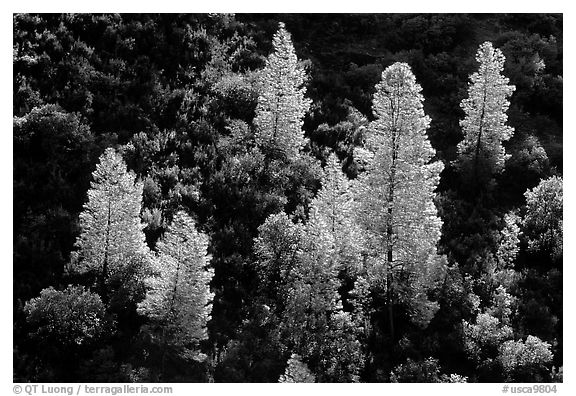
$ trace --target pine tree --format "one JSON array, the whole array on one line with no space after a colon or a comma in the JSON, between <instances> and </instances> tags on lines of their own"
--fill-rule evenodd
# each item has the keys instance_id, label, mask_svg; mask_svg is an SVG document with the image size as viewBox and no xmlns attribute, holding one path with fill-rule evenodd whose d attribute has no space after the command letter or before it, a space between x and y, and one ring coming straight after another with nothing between
<instances>
[{"instance_id":1,"label":"pine tree","mask_svg":"<svg viewBox=\"0 0 576 396\"><path fill-rule=\"evenodd\" d=\"M290 34L286 30L282 21L279 25L279 29L273 38L273 46L274 50L267 59L265 68L262 72L261 88L254 122L256 127L255 139L258 146L265 152L272 152L284 159L290 160L297 156L306 142L302 128L304 117L309 108L311 101L304 96L307 89L303 86L306 77L304 69L299 63L293 47Z\"/></svg>"},{"instance_id":2,"label":"pine tree","mask_svg":"<svg viewBox=\"0 0 576 396\"><path fill-rule=\"evenodd\" d=\"M108 148L101 156L94 172L90 190L88 192L88 200L80 217L81 233L76 242L78 250L74 253L71 264L72 271L80 274L91 273L97 277L102 297L106 303L109 295L110 288L114 289L137 278L144 268L149 251L146 242L140 217L142 197L142 184L135 181L135 175L128 171L122 157L113 148Z\"/></svg>"},{"instance_id":3,"label":"pine tree","mask_svg":"<svg viewBox=\"0 0 576 396\"><path fill-rule=\"evenodd\" d=\"M503 170L505 161L508 157L502 144L513 135L514 129L506 125L507 117L506 112L509 106L509 98L515 90L514 85L508 85L509 79L501 74L504 67L505 57L499 49L493 47L490 42L485 42L479 48L476 55L476 60L480 64L478 72L473 73L470 77L470 84L468 90L468 98L462 101L461 106L465 113L465 118L459 122L464 134L464 138L458 145L458 156L457 163L464 180L470 180L474 183L479 184L487 181L485 177L489 178Z\"/></svg>"},{"instance_id":4,"label":"pine tree","mask_svg":"<svg viewBox=\"0 0 576 396\"><path fill-rule=\"evenodd\" d=\"M206 326L211 314L213 293L210 292L209 284L213 276L213 271L209 266L210 257L207 253L208 237L204 234L197 231L193 220L183 212L177 212L166 233L157 246L158 254L153 263L153 275L146 279L145 283L148 289L144 300L138 304L138 313L148 316L153 322L161 327L162 331L164 347L169 344L173 347L184 347L184 353L196 356L195 352L198 342L207 338L207 330Z\"/></svg>"},{"instance_id":5,"label":"pine tree","mask_svg":"<svg viewBox=\"0 0 576 396\"><path fill-rule=\"evenodd\" d=\"M333 235L328 224L320 217L312 218L307 224L293 223L285 213L269 216L260 230L260 234L256 241L256 251L262 287L265 292L266 302L271 308L282 345L285 349L293 351L303 357L318 380L323 382L344 381L356 381L364 362L357 336L359 329L355 325L349 312L344 312L339 292L341 285L338 275L339 265L342 261L338 257Z\"/></svg>"},{"instance_id":6,"label":"pine tree","mask_svg":"<svg viewBox=\"0 0 576 396\"><path fill-rule=\"evenodd\" d=\"M397 302L403 302L407 307L413 321L425 325L431 318L437 308L436 304L427 301L426 294L439 270L443 268L436 253L436 244L440 237L441 222L433 201L434 194L443 165L440 161L430 162L435 153L428 140L426 133L430 120L423 112L421 89L408 65L404 63L395 63L382 73L382 80L377 84L373 102L373 111L376 119L367 127L365 148L357 151L359 159L364 162L366 170L359 176L356 191L359 210L358 218L365 231L367 246L372 264L369 269L372 286L382 285L386 292L391 337L394 338L393 307Z\"/></svg>"},{"instance_id":7,"label":"pine tree","mask_svg":"<svg viewBox=\"0 0 576 396\"><path fill-rule=\"evenodd\" d=\"M360 331L354 322L350 312L344 312L339 291L341 284L338 274L342 260L338 255L334 238L329 225L320 218L316 218L309 221L304 227L297 253L296 265L291 269L286 286L285 307L280 316L280 327L285 345L305 358L319 382L344 382L357 381L363 365L363 357L357 336Z\"/></svg>"},{"instance_id":8,"label":"pine tree","mask_svg":"<svg viewBox=\"0 0 576 396\"><path fill-rule=\"evenodd\" d=\"M298 246L297 259L294 266L290 268L284 296L285 307L281 315L281 327L284 332L287 346L307 359L319 349L319 345L325 341L325 331L330 327L330 314L340 308L339 304L337 268L333 259L333 238L327 230L327 224L317 220L306 225Z\"/></svg>"},{"instance_id":9,"label":"pine tree","mask_svg":"<svg viewBox=\"0 0 576 396\"><path fill-rule=\"evenodd\" d=\"M354 220L355 208L354 196L348 178L343 172L340 164L335 154L331 154L327 161L321 181L321 188L311 203L310 214L311 222L321 221L327 225L326 231L332 236L334 244L333 248L337 269L346 270L351 273L356 273L361 265L361 254L363 247L361 231Z\"/></svg>"}]
</instances>

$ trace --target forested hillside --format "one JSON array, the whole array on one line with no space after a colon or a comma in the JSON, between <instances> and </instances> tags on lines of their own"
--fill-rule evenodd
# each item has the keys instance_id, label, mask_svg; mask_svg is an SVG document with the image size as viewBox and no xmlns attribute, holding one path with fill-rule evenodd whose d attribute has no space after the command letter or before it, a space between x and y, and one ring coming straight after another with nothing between
<instances>
[{"instance_id":1,"label":"forested hillside","mask_svg":"<svg viewBox=\"0 0 576 396\"><path fill-rule=\"evenodd\" d=\"M14 381L71 382L562 382L563 351L562 225L562 15L556 14L124 14L16 14L13 19L13 253Z\"/></svg>"}]
</instances>

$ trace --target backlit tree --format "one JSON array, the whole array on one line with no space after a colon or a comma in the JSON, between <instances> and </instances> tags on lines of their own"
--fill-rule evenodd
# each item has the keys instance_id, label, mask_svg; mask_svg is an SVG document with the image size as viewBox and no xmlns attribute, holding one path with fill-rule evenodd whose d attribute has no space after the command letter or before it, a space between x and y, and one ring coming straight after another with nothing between
<instances>
[{"instance_id":1,"label":"backlit tree","mask_svg":"<svg viewBox=\"0 0 576 396\"><path fill-rule=\"evenodd\" d=\"M531 190L526 191L525 195L527 203L526 206L527 211L524 220L525 233L528 238L529 248L532 251L542 251L549 255L554 261L561 260L563 253L563 180L559 177L555 176L542 181L536 187Z\"/></svg>"},{"instance_id":2,"label":"backlit tree","mask_svg":"<svg viewBox=\"0 0 576 396\"><path fill-rule=\"evenodd\" d=\"M278 382L283 383L315 383L315 376L311 373L306 364L302 362L300 357L296 354L292 354L289 360L288 360L286 369L284 374L280 377Z\"/></svg>"},{"instance_id":3,"label":"backlit tree","mask_svg":"<svg viewBox=\"0 0 576 396\"><path fill-rule=\"evenodd\" d=\"M358 149L357 156L367 169L359 176L357 185L358 217L364 230L370 258L371 286L385 290L392 338L394 331L392 307L399 302L405 304L413 321L425 325L438 307L427 300L426 293L443 267L436 253L436 244L440 237L441 222L433 201L435 191L443 165L440 161L431 162L435 152L426 135L430 119L424 114L421 91L409 66L404 63L395 63L382 73L382 79L376 86L373 102L373 111L376 119L367 127L365 149Z\"/></svg>"},{"instance_id":4,"label":"backlit tree","mask_svg":"<svg viewBox=\"0 0 576 396\"><path fill-rule=\"evenodd\" d=\"M109 289L126 288L134 281L138 282L147 262L149 252L143 231L143 225L140 218L142 195L142 184L135 181L135 175L128 171L121 155L112 148L108 148L101 156L94 172L90 190L88 192L88 200L80 217L81 233L76 242L77 251L72 255L71 272L92 274L96 277L104 302L109 296Z\"/></svg>"},{"instance_id":5,"label":"backlit tree","mask_svg":"<svg viewBox=\"0 0 576 396\"><path fill-rule=\"evenodd\" d=\"M255 139L258 146L265 152L273 152L277 156L290 160L297 156L306 142L302 128L304 116L310 105L311 101L305 97L306 88L303 86L306 78L304 69L298 62L291 39L290 35L286 30L284 24L280 22L279 29L273 38L273 51L267 59L265 68L262 72L260 92L254 123L256 127Z\"/></svg>"},{"instance_id":6,"label":"backlit tree","mask_svg":"<svg viewBox=\"0 0 576 396\"><path fill-rule=\"evenodd\" d=\"M184 355L198 358L196 351L199 342L207 338L207 330L206 326L211 314L213 294L210 290L209 284L213 276L213 270L209 267L210 257L207 253L208 243L208 236L196 230L194 222L185 212L177 212L167 232L157 245L158 255L153 261L152 275L145 280L147 291L145 299L138 304L138 313L148 316L161 330L164 358L166 345L180 348Z\"/></svg>"},{"instance_id":7,"label":"backlit tree","mask_svg":"<svg viewBox=\"0 0 576 396\"><path fill-rule=\"evenodd\" d=\"M330 154L326 164L321 181L321 187L311 204L310 215L311 221L322 221L326 227L325 231L331 235L333 240L334 259L337 261L336 265L338 270L347 270L351 272L357 272L359 268L361 259L361 252L363 248L362 235L358 225L355 221L355 206L354 197L349 180L342 170L340 163L335 154Z\"/></svg>"},{"instance_id":8,"label":"backlit tree","mask_svg":"<svg viewBox=\"0 0 576 396\"><path fill-rule=\"evenodd\" d=\"M472 178L472 183L479 183L486 182L494 175L502 172L507 156L502 143L508 140L513 135L514 129L506 124L509 99L515 89L514 85L509 85L509 79L501 74L504 68L505 58L501 51L493 46L490 42L485 42L479 48L476 55L476 60L480 64L479 70L471 75L468 91L468 97L462 101L461 106L465 113L465 118L459 122L465 138L458 144L458 154L457 165L461 173L468 178Z\"/></svg>"}]
</instances>

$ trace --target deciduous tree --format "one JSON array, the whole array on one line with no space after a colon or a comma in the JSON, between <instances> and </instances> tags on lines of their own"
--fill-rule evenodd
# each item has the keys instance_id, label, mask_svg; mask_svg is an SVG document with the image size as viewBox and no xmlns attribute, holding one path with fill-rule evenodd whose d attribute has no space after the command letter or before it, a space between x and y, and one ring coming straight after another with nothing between
<instances>
[{"instance_id":1,"label":"deciduous tree","mask_svg":"<svg viewBox=\"0 0 576 396\"><path fill-rule=\"evenodd\" d=\"M549 255L553 261L561 260L563 253L563 180L559 177L555 176L541 181L538 186L528 191L524 194L526 198L526 213L523 224L528 241L530 250L535 251L542 251Z\"/></svg>"},{"instance_id":2,"label":"deciduous tree","mask_svg":"<svg viewBox=\"0 0 576 396\"><path fill-rule=\"evenodd\" d=\"M288 361L286 369L284 374L280 377L278 382L283 383L315 383L315 376L311 373L306 364L302 362L300 357L296 354L292 354Z\"/></svg>"},{"instance_id":3,"label":"deciduous tree","mask_svg":"<svg viewBox=\"0 0 576 396\"><path fill-rule=\"evenodd\" d=\"M42 290L39 297L34 298L27 302L24 308L29 323L36 328L33 336L45 343L54 342L62 346L82 345L97 340L104 332L106 326L105 313L105 308L99 296L80 286L69 285L65 290L61 291L56 290L52 287Z\"/></svg>"},{"instance_id":4,"label":"deciduous tree","mask_svg":"<svg viewBox=\"0 0 576 396\"><path fill-rule=\"evenodd\" d=\"M524 342L523 340L516 341L512 340L504 342L499 348L498 361L502 366L506 374L510 377L518 376L517 380L542 380L542 372L548 374L546 366L552 361L553 357L550 344L541 340L537 337L529 335Z\"/></svg>"}]
</instances>

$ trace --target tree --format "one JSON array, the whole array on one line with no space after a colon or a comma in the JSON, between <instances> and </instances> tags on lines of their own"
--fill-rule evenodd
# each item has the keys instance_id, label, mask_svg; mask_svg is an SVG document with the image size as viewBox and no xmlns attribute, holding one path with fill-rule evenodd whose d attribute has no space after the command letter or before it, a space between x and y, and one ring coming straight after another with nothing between
<instances>
[{"instance_id":1,"label":"tree","mask_svg":"<svg viewBox=\"0 0 576 396\"><path fill-rule=\"evenodd\" d=\"M34 372L30 374L33 379L41 381L72 380L82 375L78 371L79 365L89 359L93 350L107 341L109 336L113 334L113 321L106 315L106 308L99 295L88 290L81 286L69 285L65 290L57 290L52 287L41 290L40 296L33 298L26 303L23 310L25 314L27 323L29 342L34 351Z\"/></svg>"},{"instance_id":2,"label":"tree","mask_svg":"<svg viewBox=\"0 0 576 396\"><path fill-rule=\"evenodd\" d=\"M377 84L373 102L373 111L376 119L367 127L365 148L357 151L358 159L364 163L365 170L358 178L356 189L356 199L359 207L358 218L364 230L370 263L368 270L371 274L371 288L385 287L389 319L390 336L394 338L393 306L398 302L404 302L414 322L426 325L437 308L436 304L427 301L426 293L434 284L434 279L443 267L436 253L436 245L440 237L441 222L433 201L434 194L443 165L440 161L430 162L435 152L428 140L426 133L430 120L423 112L421 89L408 65L404 63L396 63L384 70L381 81Z\"/></svg>"},{"instance_id":3,"label":"tree","mask_svg":"<svg viewBox=\"0 0 576 396\"><path fill-rule=\"evenodd\" d=\"M441 383L467 383L467 377L456 374L440 374L440 369L438 359L430 357L422 361L413 361L412 359L408 358L406 362L395 367L390 374L390 382L395 383Z\"/></svg>"},{"instance_id":4,"label":"tree","mask_svg":"<svg viewBox=\"0 0 576 396\"><path fill-rule=\"evenodd\" d=\"M520 229L518 225L520 218L513 213L506 213L503 218L504 222L504 226L500 232L500 239L496 255L499 268L503 269L508 268L512 268L515 260L519 252L519 241Z\"/></svg>"},{"instance_id":5,"label":"tree","mask_svg":"<svg viewBox=\"0 0 576 396\"><path fill-rule=\"evenodd\" d=\"M151 321L162 329L163 357L164 361L167 345L184 349L184 356L190 356L199 359L196 349L200 341L207 339L207 325L212 308L211 304L213 296L209 286L214 271L208 267L211 257L207 254L208 236L196 230L194 220L180 210L175 216L167 232L157 246L158 254L153 261L153 274L144 281L147 291L145 299L138 304L137 313L150 317Z\"/></svg>"},{"instance_id":6,"label":"tree","mask_svg":"<svg viewBox=\"0 0 576 396\"><path fill-rule=\"evenodd\" d=\"M95 341L103 334L106 326L105 313L105 308L99 296L85 289L81 286L74 286L70 285L63 291L58 291L52 287L42 290L39 297L34 298L27 302L24 308L29 323L36 328L32 336L44 342L53 342L63 346L81 345Z\"/></svg>"},{"instance_id":7,"label":"tree","mask_svg":"<svg viewBox=\"0 0 576 396\"><path fill-rule=\"evenodd\" d=\"M553 360L553 355L550 350L551 346L550 344L541 340L537 337L529 335L524 342L523 340L516 341L512 340L504 342L499 348L498 360L502 366L506 374L510 376L514 375L518 376L517 380L542 380L541 371L547 372L545 365L549 364Z\"/></svg>"},{"instance_id":8,"label":"tree","mask_svg":"<svg viewBox=\"0 0 576 396\"><path fill-rule=\"evenodd\" d=\"M296 354L292 354L287 364L286 369L284 374L280 377L278 382L283 383L315 383L315 376L311 373L306 364L301 361L301 357Z\"/></svg>"},{"instance_id":9,"label":"tree","mask_svg":"<svg viewBox=\"0 0 576 396\"><path fill-rule=\"evenodd\" d=\"M304 97L305 91L304 85L305 74L296 57L289 34L282 23L273 41L274 49L255 84L249 83L251 89L256 87L259 95L252 128L245 122L230 119L227 123L227 137L220 138L216 146L219 158L216 172L210 172L201 190L209 199L205 201L213 223L213 245L216 252L214 263L216 274L214 283L217 291L217 301L214 306L214 316L220 345L226 343L225 338L236 337L234 330L243 320L249 329L253 326L240 317L242 305L253 313L259 311L259 306L246 307L244 302L256 300L254 293L259 287L251 281L255 278L252 267L245 265L253 253L252 242L257 235L256 231L270 215L283 211L296 214L301 220L307 216L305 209L312 197L317 185L320 168L318 160L301 152L306 142L302 128L304 116L310 104L310 100Z\"/></svg>"},{"instance_id":10,"label":"tree","mask_svg":"<svg viewBox=\"0 0 576 396\"><path fill-rule=\"evenodd\" d=\"M299 63L293 47L290 34L286 31L284 23L280 22L279 29L273 38L273 45L274 51L269 56L262 74L261 87L254 122L256 129L255 139L258 146L265 152L272 152L281 157L290 160L297 156L306 142L302 128L304 115L308 111L311 101L304 96L307 89L303 85L305 81L305 71Z\"/></svg>"},{"instance_id":11,"label":"tree","mask_svg":"<svg viewBox=\"0 0 576 396\"><path fill-rule=\"evenodd\" d=\"M478 365L486 363L491 361L488 359L499 346L505 341L513 338L513 331L511 327L503 323L497 318L488 313L479 313L476 318L476 323L470 323L463 320L463 329L465 350L471 359Z\"/></svg>"},{"instance_id":12,"label":"tree","mask_svg":"<svg viewBox=\"0 0 576 396\"><path fill-rule=\"evenodd\" d=\"M285 213L282 212L278 214L270 215L258 229L258 235L254 242L254 249L257 259L256 265L259 276L260 293L273 310L282 310L284 306L286 286L290 279L290 273L297 264L298 252L304 232L302 223L293 223Z\"/></svg>"},{"instance_id":13,"label":"tree","mask_svg":"<svg viewBox=\"0 0 576 396\"><path fill-rule=\"evenodd\" d=\"M540 251L546 253L555 262L562 259L563 251L563 181L561 177L554 176L548 179L542 181L534 188L525 192L526 202L526 213L523 223L529 246L529 250L534 251Z\"/></svg>"},{"instance_id":14,"label":"tree","mask_svg":"<svg viewBox=\"0 0 576 396\"><path fill-rule=\"evenodd\" d=\"M518 274L514 269L516 259L520 250L520 238L521 232L518 225L521 221L520 217L511 212L505 214L503 218L504 225L502 229L499 233L497 248L494 257L493 261L491 256L486 259L487 262L493 262L493 266L488 266L486 277L491 285L497 288L501 286L505 288L510 288L518 279Z\"/></svg>"},{"instance_id":15,"label":"tree","mask_svg":"<svg viewBox=\"0 0 576 396\"><path fill-rule=\"evenodd\" d=\"M80 217L81 233L76 242L77 251L73 255L71 263L72 271L81 274L91 274L96 277L103 300L108 303L110 289L129 289L139 283L140 277L145 268L149 252L146 243L140 216L142 196L142 184L135 181L135 174L128 172L122 157L113 148L108 148L101 156L94 172L90 190L88 192L88 200Z\"/></svg>"},{"instance_id":16,"label":"tree","mask_svg":"<svg viewBox=\"0 0 576 396\"><path fill-rule=\"evenodd\" d=\"M319 217L311 219L307 224L293 223L285 213L270 216L259 230L260 234L256 241L257 263L261 280L262 294L266 297L265 302L270 308L277 332L283 349L292 351L303 357L319 382L348 381L357 381L363 365L363 357L357 335L361 330L354 324L350 312L344 312L339 292L341 283L337 275L342 258L338 258L333 235L328 224Z\"/></svg>"},{"instance_id":17,"label":"tree","mask_svg":"<svg viewBox=\"0 0 576 396\"><path fill-rule=\"evenodd\" d=\"M351 273L357 273L361 265L361 254L363 247L361 230L355 220L355 205L353 192L348 179L343 172L340 164L335 154L331 154L326 163L321 181L321 188L312 201L310 207L310 222L323 222L327 227L326 231L332 236L334 245L333 249L337 270L346 270Z\"/></svg>"},{"instance_id":18,"label":"tree","mask_svg":"<svg viewBox=\"0 0 576 396\"><path fill-rule=\"evenodd\" d=\"M395 383L435 383L442 382L440 378L440 368L438 364L438 360L430 357L420 362L414 361L412 359L408 358L406 362L395 367L390 374L390 382Z\"/></svg>"},{"instance_id":19,"label":"tree","mask_svg":"<svg viewBox=\"0 0 576 396\"><path fill-rule=\"evenodd\" d=\"M280 330L287 348L300 354L308 363L319 382L356 382L364 363L360 344L357 338L362 329L354 324L351 312L344 312L339 291L341 283L338 277L339 265L342 261L338 256L333 235L330 231L330 226L321 219L316 218L306 224L298 247L296 264L289 273L285 298L285 309L280 315Z\"/></svg>"},{"instance_id":20,"label":"tree","mask_svg":"<svg viewBox=\"0 0 576 396\"><path fill-rule=\"evenodd\" d=\"M47 286L59 283L77 234L77 219L90 179L90 168L94 159L94 138L89 127L78 114L68 113L58 106L52 104L33 108L30 112L21 117L14 117L13 127L14 160L13 165L14 207L14 266L15 292L23 298L28 299Z\"/></svg>"},{"instance_id":21,"label":"tree","mask_svg":"<svg viewBox=\"0 0 576 396\"><path fill-rule=\"evenodd\" d=\"M153 248L156 241L165 230L169 221L180 207L190 205L190 202L198 202L199 198L198 183L201 178L197 169L191 169L181 165L185 162L180 157L187 138L184 134L173 131L156 131L148 133L141 132L133 136L131 141L124 146L123 154L126 161L137 174L142 175L143 191L143 208L142 219L146 226L145 231L148 244Z\"/></svg>"},{"instance_id":22,"label":"tree","mask_svg":"<svg viewBox=\"0 0 576 396\"><path fill-rule=\"evenodd\" d=\"M505 57L499 49L495 49L490 42L485 42L479 48L476 55L476 60L480 64L479 70L471 75L467 98L462 101L461 106L465 113L465 118L459 122L464 134L464 139L457 145L458 153L457 166L463 176L463 180L469 180L477 185L487 182L494 175L502 172L507 156L502 143L510 138L515 130L511 127L506 125L507 117L506 112L509 106L508 98L515 90L514 85L508 85L509 79L501 74L504 67Z\"/></svg>"}]
</instances>

